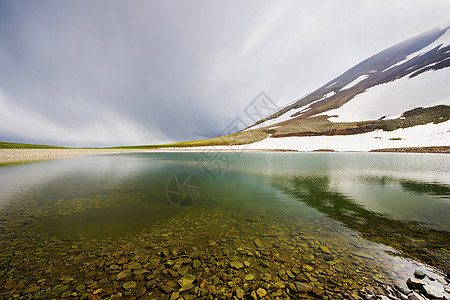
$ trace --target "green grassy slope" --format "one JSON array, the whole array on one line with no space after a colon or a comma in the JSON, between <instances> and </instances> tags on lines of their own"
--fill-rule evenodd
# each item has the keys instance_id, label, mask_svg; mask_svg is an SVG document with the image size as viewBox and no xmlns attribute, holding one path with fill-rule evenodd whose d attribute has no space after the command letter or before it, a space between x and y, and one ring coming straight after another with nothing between
<instances>
[{"instance_id":1,"label":"green grassy slope","mask_svg":"<svg viewBox=\"0 0 450 300\"><path fill-rule=\"evenodd\" d=\"M30 144L16 143L4 142L0 142L0 149L66 149L66 147L55 146L45 145Z\"/></svg>"}]
</instances>

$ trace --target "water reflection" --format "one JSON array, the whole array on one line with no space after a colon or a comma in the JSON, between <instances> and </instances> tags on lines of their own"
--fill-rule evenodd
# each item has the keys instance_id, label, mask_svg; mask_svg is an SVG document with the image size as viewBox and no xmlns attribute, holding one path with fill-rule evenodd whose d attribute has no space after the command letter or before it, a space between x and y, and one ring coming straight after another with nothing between
<instances>
[{"instance_id":1,"label":"water reflection","mask_svg":"<svg viewBox=\"0 0 450 300\"><path fill-rule=\"evenodd\" d=\"M336 220L340 221L346 226L361 233L363 237L371 241L389 246L399 251L403 256L421 261L449 272L450 250L450 236L448 231L444 230L433 229L427 224L411 220L400 220L386 214L375 212L367 208L353 199L333 188L330 176L299 176L293 177L276 177L272 179L272 184L282 190L295 196L298 200ZM425 183L408 180L409 181L399 181L404 191L448 197L450 194L448 186L434 183ZM377 178L369 177L368 181L377 181L382 185L392 184L393 180L386 177ZM394 202L397 199L389 199Z\"/></svg>"}]
</instances>

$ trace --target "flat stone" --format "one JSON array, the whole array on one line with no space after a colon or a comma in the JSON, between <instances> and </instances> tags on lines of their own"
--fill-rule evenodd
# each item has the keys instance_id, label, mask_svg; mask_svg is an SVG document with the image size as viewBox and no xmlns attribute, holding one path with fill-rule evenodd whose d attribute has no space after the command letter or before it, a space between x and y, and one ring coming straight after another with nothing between
<instances>
[{"instance_id":1,"label":"flat stone","mask_svg":"<svg viewBox=\"0 0 450 300\"><path fill-rule=\"evenodd\" d=\"M179 298L180 293L178 292L173 292L171 295L170 300L175 300Z\"/></svg>"},{"instance_id":2,"label":"flat stone","mask_svg":"<svg viewBox=\"0 0 450 300\"><path fill-rule=\"evenodd\" d=\"M192 289L194 286L192 283L188 283L188 284L182 286L179 290L179 292L181 292Z\"/></svg>"},{"instance_id":3,"label":"flat stone","mask_svg":"<svg viewBox=\"0 0 450 300\"><path fill-rule=\"evenodd\" d=\"M314 288L313 287L312 292L319 297L323 297L323 296L325 292L324 290L318 288Z\"/></svg>"},{"instance_id":4,"label":"flat stone","mask_svg":"<svg viewBox=\"0 0 450 300\"><path fill-rule=\"evenodd\" d=\"M256 247L261 248L263 247L263 245L259 238L254 239L253 241L256 246Z\"/></svg>"},{"instance_id":5,"label":"flat stone","mask_svg":"<svg viewBox=\"0 0 450 300\"><path fill-rule=\"evenodd\" d=\"M185 276L178 280L179 285L183 288L184 287L189 286L187 285L192 285L192 283L196 278L195 276L190 274L186 274Z\"/></svg>"},{"instance_id":6,"label":"flat stone","mask_svg":"<svg viewBox=\"0 0 450 300\"><path fill-rule=\"evenodd\" d=\"M395 282L394 285L397 290L406 295L407 295L412 292L411 291L404 282Z\"/></svg>"},{"instance_id":7,"label":"flat stone","mask_svg":"<svg viewBox=\"0 0 450 300\"><path fill-rule=\"evenodd\" d=\"M259 288L256 292L259 296L261 298L266 296L267 294L266 290L262 288Z\"/></svg>"},{"instance_id":8,"label":"flat stone","mask_svg":"<svg viewBox=\"0 0 450 300\"><path fill-rule=\"evenodd\" d=\"M314 269L312 266L308 265L304 265L303 268L307 270L308 272L312 272Z\"/></svg>"},{"instance_id":9,"label":"flat stone","mask_svg":"<svg viewBox=\"0 0 450 300\"><path fill-rule=\"evenodd\" d=\"M40 287L36 286L32 286L24 290L24 294L27 294L36 292L40 290Z\"/></svg>"},{"instance_id":10,"label":"flat stone","mask_svg":"<svg viewBox=\"0 0 450 300\"><path fill-rule=\"evenodd\" d=\"M232 268L236 269L240 269L244 268L244 264L242 262L238 261L232 261L230 264Z\"/></svg>"},{"instance_id":11,"label":"flat stone","mask_svg":"<svg viewBox=\"0 0 450 300\"><path fill-rule=\"evenodd\" d=\"M285 284L284 281L279 281L274 284L278 287L278 288L283 289L285 288Z\"/></svg>"},{"instance_id":12,"label":"flat stone","mask_svg":"<svg viewBox=\"0 0 450 300\"><path fill-rule=\"evenodd\" d=\"M77 292L81 292L85 290L86 288L87 287L83 284L78 285L75 289Z\"/></svg>"},{"instance_id":13,"label":"flat stone","mask_svg":"<svg viewBox=\"0 0 450 300\"><path fill-rule=\"evenodd\" d=\"M424 278L426 274L421 270L420 269L416 269L414 273L414 276L419 279L423 279Z\"/></svg>"},{"instance_id":14,"label":"flat stone","mask_svg":"<svg viewBox=\"0 0 450 300\"><path fill-rule=\"evenodd\" d=\"M178 270L178 272L181 276L185 276L189 270L189 266L187 265L186 265L182 267Z\"/></svg>"},{"instance_id":15,"label":"flat stone","mask_svg":"<svg viewBox=\"0 0 450 300\"><path fill-rule=\"evenodd\" d=\"M139 298L143 296L146 292L147 290L145 287L141 286L142 287L138 287L135 293L136 297Z\"/></svg>"},{"instance_id":16,"label":"flat stone","mask_svg":"<svg viewBox=\"0 0 450 300\"><path fill-rule=\"evenodd\" d=\"M194 259L193 262L193 268L197 268L201 266L201 262L197 259Z\"/></svg>"},{"instance_id":17,"label":"flat stone","mask_svg":"<svg viewBox=\"0 0 450 300\"><path fill-rule=\"evenodd\" d=\"M295 286L297 290L297 292L302 293L307 293L311 291L312 291L313 288L310 286L302 283L296 282L295 281Z\"/></svg>"},{"instance_id":18,"label":"flat stone","mask_svg":"<svg viewBox=\"0 0 450 300\"><path fill-rule=\"evenodd\" d=\"M248 281L254 280L254 275L252 274L248 274L246 275L245 275L244 279Z\"/></svg>"},{"instance_id":19,"label":"flat stone","mask_svg":"<svg viewBox=\"0 0 450 300\"><path fill-rule=\"evenodd\" d=\"M132 289L136 287L136 282L134 281L130 281L125 283L124 282L123 287L124 289L128 290Z\"/></svg>"},{"instance_id":20,"label":"flat stone","mask_svg":"<svg viewBox=\"0 0 450 300\"><path fill-rule=\"evenodd\" d=\"M325 246L320 246L320 248L322 251L323 252L327 254L331 254L331 251Z\"/></svg>"},{"instance_id":21,"label":"flat stone","mask_svg":"<svg viewBox=\"0 0 450 300\"><path fill-rule=\"evenodd\" d=\"M408 300L426 300L426 299L417 293L416 292L412 292L412 293L408 295Z\"/></svg>"},{"instance_id":22,"label":"flat stone","mask_svg":"<svg viewBox=\"0 0 450 300\"><path fill-rule=\"evenodd\" d=\"M14 288L15 286L16 288L16 283L12 281L6 281L3 286L5 289L10 290Z\"/></svg>"},{"instance_id":23,"label":"flat stone","mask_svg":"<svg viewBox=\"0 0 450 300\"><path fill-rule=\"evenodd\" d=\"M127 276L128 276L131 271L130 269L127 269L121 272L117 275L117 280L119 280L123 279Z\"/></svg>"},{"instance_id":24,"label":"flat stone","mask_svg":"<svg viewBox=\"0 0 450 300\"><path fill-rule=\"evenodd\" d=\"M140 263L135 262L135 263L130 264L128 267L128 269L134 270L141 269L142 267Z\"/></svg>"},{"instance_id":25,"label":"flat stone","mask_svg":"<svg viewBox=\"0 0 450 300\"><path fill-rule=\"evenodd\" d=\"M166 285L162 285L161 288L165 293L170 293L174 290L173 288Z\"/></svg>"},{"instance_id":26,"label":"flat stone","mask_svg":"<svg viewBox=\"0 0 450 300\"><path fill-rule=\"evenodd\" d=\"M408 287L413 288L420 288L427 283L419 279L412 277L410 277L407 281L407 283Z\"/></svg>"},{"instance_id":27,"label":"flat stone","mask_svg":"<svg viewBox=\"0 0 450 300\"><path fill-rule=\"evenodd\" d=\"M122 265L126 263L128 263L128 259L126 258L121 258L117 263L118 265Z\"/></svg>"},{"instance_id":28,"label":"flat stone","mask_svg":"<svg viewBox=\"0 0 450 300\"><path fill-rule=\"evenodd\" d=\"M427 295L431 298L436 298L440 299L444 298L443 287L440 287L432 285L427 284L423 286L423 287Z\"/></svg>"},{"instance_id":29,"label":"flat stone","mask_svg":"<svg viewBox=\"0 0 450 300\"><path fill-rule=\"evenodd\" d=\"M242 299L244 296L244 292L241 288L237 288L235 292L236 292L236 296L238 299Z\"/></svg>"}]
</instances>

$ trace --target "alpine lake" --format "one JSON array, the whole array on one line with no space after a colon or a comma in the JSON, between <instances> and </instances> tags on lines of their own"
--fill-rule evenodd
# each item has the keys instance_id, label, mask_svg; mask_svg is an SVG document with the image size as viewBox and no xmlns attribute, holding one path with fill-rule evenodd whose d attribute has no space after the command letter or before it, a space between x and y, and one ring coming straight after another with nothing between
<instances>
[{"instance_id":1,"label":"alpine lake","mask_svg":"<svg viewBox=\"0 0 450 300\"><path fill-rule=\"evenodd\" d=\"M443 154L243 152L201 152L197 153L148 153L97 155L0 166L0 299L313 299L402 299L413 290L425 297L432 298L431 292L420 291L424 284L447 297L450 266L450 156Z\"/></svg>"}]
</instances>

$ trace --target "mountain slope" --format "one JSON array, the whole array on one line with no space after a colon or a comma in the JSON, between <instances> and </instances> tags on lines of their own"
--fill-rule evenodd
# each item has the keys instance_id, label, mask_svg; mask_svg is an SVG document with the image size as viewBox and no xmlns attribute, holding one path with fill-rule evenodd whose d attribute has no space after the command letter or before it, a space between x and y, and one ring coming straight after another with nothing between
<instances>
[{"instance_id":1,"label":"mountain slope","mask_svg":"<svg viewBox=\"0 0 450 300\"><path fill-rule=\"evenodd\" d=\"M267 138L257 143L251 144L250 148L269 148L307 150L312 150L316 147L338 150L367 150L390 147L443 146L450 146L450 120L450 25L434 28L385 50L367 59L305 97L281 109L246 129L241 133L267 133ZM376 131L380 131L366 143L371 147L364 147L348 144L344 149L335 143L346 143L345 136L350 144L355 138L350 135L365 134ZM389 137L391 142L380 142L389 130L400 136L406 127L410 133L415 132L416 137L410 136ZM328 143L316 142L332 135L342 135L341 140L331 139ZM309 139L297 139L295 143L292 137L308 137L314 137L313 141ZM433 123L421 129L410 127L417 126L424 126L429 123ZM422 106L426 109L416 109ZM433 137L429 140L424 137Z\"/></svg>"}]
</instances>

